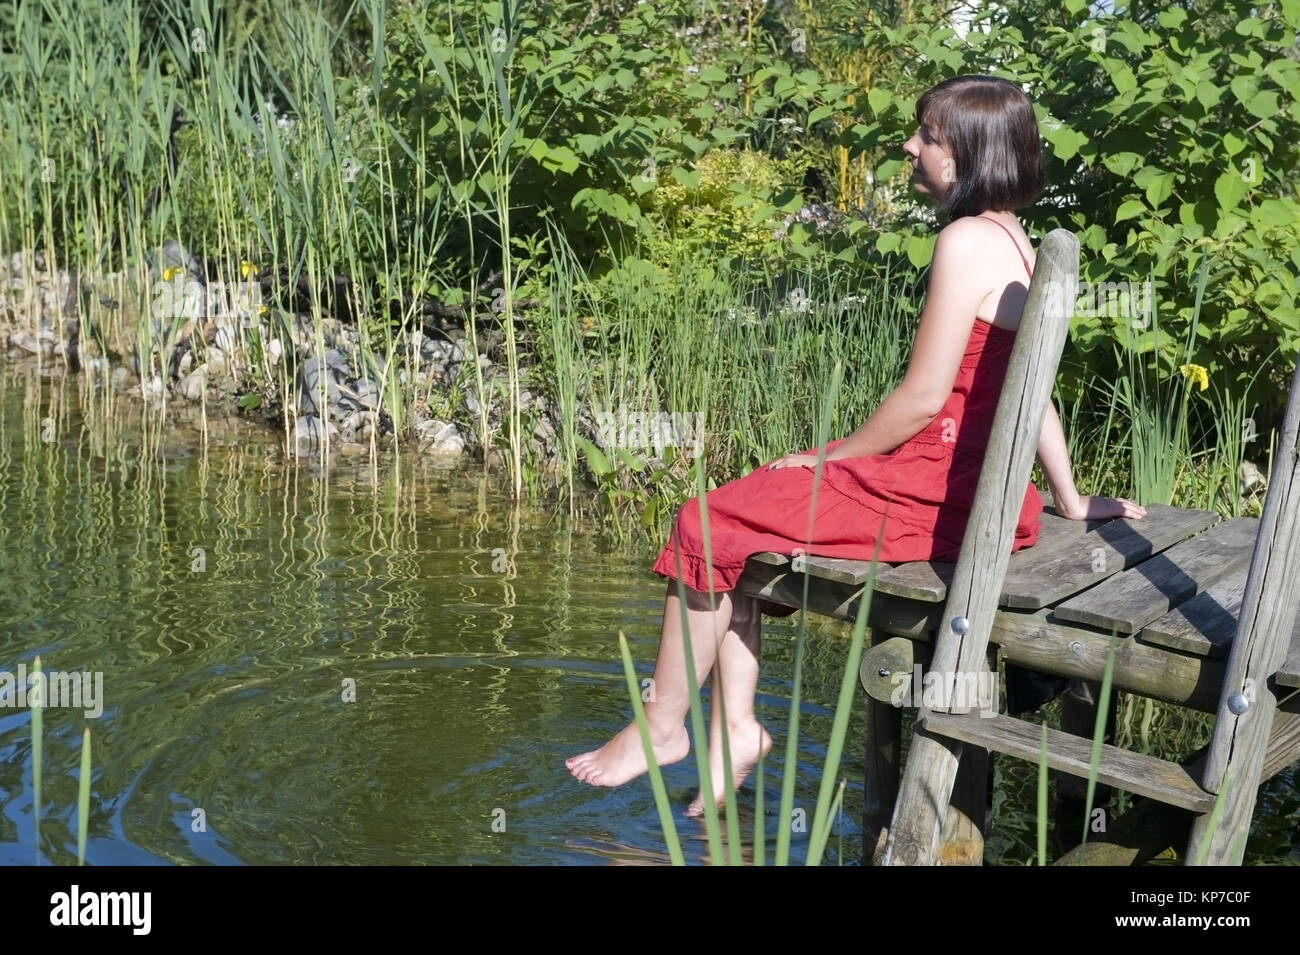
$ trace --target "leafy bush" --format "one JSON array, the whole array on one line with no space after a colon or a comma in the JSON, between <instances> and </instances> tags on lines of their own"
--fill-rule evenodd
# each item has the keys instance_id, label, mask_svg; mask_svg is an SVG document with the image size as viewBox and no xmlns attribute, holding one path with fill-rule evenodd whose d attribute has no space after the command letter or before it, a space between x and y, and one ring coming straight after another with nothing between
<instances>
[{"instance_id":1,"label":"leafy bush","mask_svg":"<svg viewBox=\"0 0 1300 955\"><path fill-rule=\"evenodd\" d=\"M1185 0L1095 17L1084 0L986 4L965 36L958 36L931 7L928 22L879 34L910 66L906 83L870 97L870 116L853 131L857 150L874 150L909 134L915 125L914 104L920 92L950 75L981 72L1004 76L1023 85L1034 101L1047 147L1049 193L1023 217L1034 232L1064 226L1079 234L1082 247L1081 279L1093 284L1151 281L1165 335L1158 338L1151 317L1112 309L1076 315L1071 335L1081 354L1107 377L1115 374L1110 343L1157 355L1166 369L1185 361L1183 344L1195 307L1193 278L1206 257L1210 266L1191 361L1208 369L1212 381L1238 394L1247 388L1268 408L1276 409L1300 343L1300 212L1293 177L1300 155L1300 119L1295 108L1300 66L1295 59L1300 3L1256 5L1244 0ZM905 236L881 235L879 249L915 252L914 262L927 254L930 237L919 230ZM902 161L889 159L877 167L877 181L889 181ZM1283 356L1252 384L1252 377L1277 350Z\"/></svg>"}]
</instances>

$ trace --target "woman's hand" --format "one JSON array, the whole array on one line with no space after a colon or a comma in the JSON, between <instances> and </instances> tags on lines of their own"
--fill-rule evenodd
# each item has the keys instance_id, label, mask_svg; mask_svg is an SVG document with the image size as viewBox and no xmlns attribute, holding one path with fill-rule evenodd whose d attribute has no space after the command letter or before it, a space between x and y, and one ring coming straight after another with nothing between
<instances>
[{"instance_id":1,"label":"woman's hand","mask_svg":"<svg viewBox=\"0 0 1300 955\"><path fill-rule=\"evenodd\" d=\"M817 462L817 456L806 454L791 454L775 460L766 466L766 470L773 470L788 467L797 467L806 466L815 469Z\"/></svg>"},{"instance_id":2,"label":"woman's hand","mask_svg":"<svg viewBox=\"0 0 1300 955\"><path fill-rule=\"evenodd\" d=\"M1142 519L1147 516L1147 510L1131 500L1085 495L1079 495L1076 505L1068 510L1058 506L1056 511L1060 516L1074 520L1091 520L1117 518Z\"/></svg>"}]
</instances>

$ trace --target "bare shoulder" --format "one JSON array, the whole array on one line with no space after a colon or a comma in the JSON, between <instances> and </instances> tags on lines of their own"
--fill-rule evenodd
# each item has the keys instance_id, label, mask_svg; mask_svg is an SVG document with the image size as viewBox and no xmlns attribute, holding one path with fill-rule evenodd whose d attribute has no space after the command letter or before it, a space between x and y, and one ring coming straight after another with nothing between
<instances>
[{"instance_id":1,"label":"bare shoulder","mask_svg":"<svg viewBox=\"0 0 1300 955\"><path fill-rule=\"evenodd\" d=\"M969 256L987 248L987 234L982 223L976 221L976 217L966 216L947 224L940 232L936 242L936 255L941 247L945 252Z\"/></svg>"}]
</instances>

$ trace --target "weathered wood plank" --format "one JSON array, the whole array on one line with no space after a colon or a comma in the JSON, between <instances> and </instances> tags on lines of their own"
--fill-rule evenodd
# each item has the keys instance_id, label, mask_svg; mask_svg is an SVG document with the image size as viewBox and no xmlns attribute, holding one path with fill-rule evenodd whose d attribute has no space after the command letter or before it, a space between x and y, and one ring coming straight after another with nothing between
<instances>
[{"instance_id":1,"label":"weathered wood plank","mask_svg":"<svg viewBox=\"0 0 1300 955\"><path fill-rule=\"evenodd\" d=\"M1053 864L1059 865L1100 865L1117 866L1142 865L1172 846L1181 851L1186 846L1194 816L1187 811L1149 798L1135 803L1131 810L1108 824L1105 832L1090 835L1088 842L1075 848ZM1281 711L1276 714L1260 780L1267 780L1292 764L1300 755L1300 715ZM1193 779L1201 779L1206 751L1204 746L1184 764Z\"/></svg>"},{"instance_id":2,"label":"weathered wood plank","mask_svg":"<svg viewBox=\"0 0 1300 955\"><path fill-rule=\"evenodd\" d=\"M939 603L945 598L955 565L950 562L936 562L916 561L897 565L881 572L877 579L877 589L882 592L908 599Z\"/></svg>"},{"instance_id":3,"label":"weathered wood plank","mask_svg":"<svg viewBox=\"0 0 1300 955\"><path fill-rule=\"evenodd\" d=\"M1002 591L1003 606L1033 609L1053 605L1212 527L1220 519L1214 512L1152 504L1148 508L1148 518L1091 522L1093 528L1086 532L1062 533L1053 540L1039 543L1012 556ZM1068 522L1083 530L1083 522Z\"/></svg>"},{"instance_id":4,"label":"weathered wood plank","mask_svg":"<svg viewBox=\"0 0 1300 955\"><path fill-rule=\"evenodd\" d=\"M1226 655L1234 637L1249 566L1241 566L1223 579L1147 625L1137 635L1144 642L1200 655L1221 658Z\"/></svg>"},{"instance_id":5,"label":"weathered wood plank","mask_svg":"<svg viewBox=\"0 0 1300 955\"><path fill-rule=\"evenodd\" d=\"M873 594L868 615L868 625L872 630L916 638L934 630L938 624L941 606L901 600L889 594ZM741 591L786 607L798 608L803 605L805 576L782 568L751 561L737 584ZM807 611L846 620L856 620L859 604L865 592L865 586L808 578Z\"/></svg>"},{"instance_id":6,"label":"weathered wood plank","mask_svg":"<svg viewBox=\"0 0 1300 955\"><path fill-rule=\"evenodd\" d=\"M1099 782L1196 812L1208 812L1214 805L1214 796L1202 789L1187 771L1176 763L1102 744L1097 776ZM999 714L991 718L976 713L942 714L925 711L920 718L927 731L1037 763L1040 758L1040 725ZM1048 728L1048 768L1086 777L1090 773L1092 741Z\"/></svg>"},{"instance_id":7,"label":"weathered wood plank","mask_svg":"<svg viewBox=\"0 0 1300 955\"><path fill-rule=\"evenodd\" d=\"M1058 605L1055 609L1057 617L1129 635L1136 632L1207 587L1211 586L1248 562L1259 522L1253 518L1240 517L1224 522L1197 536L1182 542Z\"/></svg>"},{"instance_id":8,"label":"weathered wood plank","mask_svg":"<svg viewBox=\"0 0 1300 955\"><path fill-rule=\"evenodd\" d=\"M1221 796L1219 816L1212 825L1206 816L1194 820L1187 850L1190 862L1214 865L1240 865L1246 840L1237 836L1249 831L1259 782L1277 707L1275 695L1265 689L1266 681L1283 667L1300 603L1300 589L1294 585L1300 574L1300 369L1298 364L1292 375L1288 405L1269 477L1268 490L1254 546L1236 634L1228 657L1227 672L1208 750L1203 780L1206 789Z\"/></svg>"},{"instance_id":9,"label":"weathered wood plank","mask_svg":"<svg viewBox=\"0 0 1300 955\"><path fill-rule=\"evenodd\" d=\"M1029 287L987 443L972 508L950 584L934 646L932 670L945 674L979 672L987 667L986 654L1021 506L1020 496L1006 493L1008 488L1024 488L1028 481L1077 289L1079 245L1076 235L1058 228L1044 237ZM914 735L883 860L886 865L934 864L943 818L952 794L962 747L928 732L922 725Z\"/></svg>"},{"instance_id":10,"label":"weathered wood plank","mask_svg":"<svg viewBox=\"0 0 1300 955\"><path fill-rule=\"evenodd\" d=\"M1275 679L1278 684L1289 687L1300 688L1300 618L1298 618L1286 660L1276 675Z\"/></svg>"},{"instance_id":11,"label":"weathered wood plank","mask_svg":"<svg viewBox=\"0 0 1300 955\"><path fill-rule=\"evenodd\" d=\"M919 561L895 565L877 576L877 590L910 599L937 602L943 601L947 595L947 586L951 582L955 563L940 561ZM1104 521L1081 522L1062 518L1053 511L1045 510L1040 516L1040 535L1034 546L1012 554L1009 567L1025 559L1030 553L1048 549L1068 540L1079 538L1089 530L1108 523Z\"/></svg>"}]
</instances>

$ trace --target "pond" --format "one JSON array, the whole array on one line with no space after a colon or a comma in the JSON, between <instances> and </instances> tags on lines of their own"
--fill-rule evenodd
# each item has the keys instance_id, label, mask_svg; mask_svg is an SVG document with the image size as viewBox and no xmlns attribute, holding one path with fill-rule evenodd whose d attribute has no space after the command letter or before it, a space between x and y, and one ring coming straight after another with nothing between
<instances>
[{"instance_id":1,"label":"pond","mask_svg":"<svg viewBox=\"0 0 1300 955\"><path fill-rule=\"evenodd\" d=\"M30 708L0 706L0 864L75 864L81 731L92 731L93 765L88 864L660 864L668 860L652 793L645 778L613 790L590 788L571 779L562 760L601 743L631 716L616 635L626 633L641 677L652 671L666 584L649 571L657 546L622 546L601 529L549 508L510 506L501 479L469 464L448 470L412 454L382 461L346 460L323 472L315 460L288 459L271 432L211 414L204 425L192 410L160 429L137 402L86 392L85 383L42 377L26 366L0 365L0 671L16 674L39 655L44 670L102 675L102 713L51 706L44 710L42 809L38 837L34 809ZM807 641L795 803L811 822L847 645L845 625L811 618ZM759 716L775 737L764 780L768 860L774 848L796 645L796 618L765 621ZM1001 759L989 862L1024 863L1034 855L1034 767ZM1264 787L1247 863L1300 862L1294 843L1300 808L1294 767ZM861 852L862 705L855 708L841 774L848 791L828 847L828 863L856 864ZM664 770L689 863L708 860L703 823L683 814L696 782L693 758ZM753 780L741 793L741 827L749 856L754 825ZM794 832L792 858L802 860L807 832Z\"/></svg>"}]
</instances>

